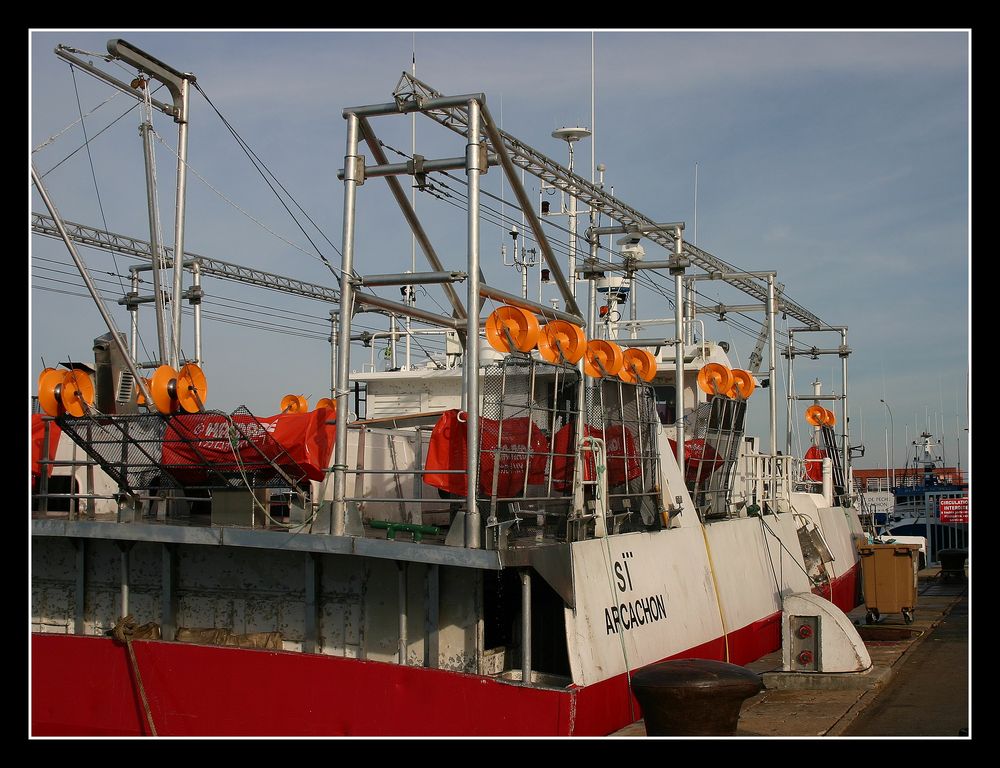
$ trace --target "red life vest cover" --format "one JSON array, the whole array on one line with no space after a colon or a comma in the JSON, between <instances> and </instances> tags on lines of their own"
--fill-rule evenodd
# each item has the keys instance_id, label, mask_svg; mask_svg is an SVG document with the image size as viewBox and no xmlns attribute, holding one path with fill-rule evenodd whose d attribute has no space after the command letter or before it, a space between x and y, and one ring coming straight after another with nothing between
<instances>
[{"instance_id":1,"label":"red life vest cover","mask_svg":"<svg viewBox=\"0 0 1000 768\"><path fill-rule=\"evenodd\" d=\"M209 473L201 469L206 463L223 472L266 469L273 460L295 478L300 476L299 467L309 480L322 481L330 461L337 427L332 422L335 412L327 408L319 408L311 412L282 414L265 418L239 414L229 417L251 441L240 439L237 462L230 439L229 419L221 414L204 413L175 415L169 421L164 434L162 449L162 464L179 482L191 484L209 480ZM274 442L264 437L269 435Z\"/></svg>"},{"instance_id":2,"label":"red life vest cover","mask_svg":"<svg viewBox=\"0 0 1000 768\"><path fill-rule=\"evenodd\" d=\"M807 451L805 455L805 472L807 477L814 482L822 482L822 461L827 455L826 450L817 446L811 446Z\"/></svg>"},{"instance_id":3,"label":"red life vest cover","mask_svg":"<svg viewBox=\"0 0 1000 768\"><path fill-rule=\"evenodd\" d=\"M632 432L625 424L611 425L605 431L588 423L584 428L584 437L594 437L605 441L608 482L608 487L615 487L641 476L641 469L637 454L635 440ZM554 443L553 477L555 481L555 487L560 490L568 490L574 462L574 423L567 423L557 432ZM595 475L594 457L591 451L584 451L583 482L593 482Z\"/></svg>"},{"instance_id":4,"label":"red life vest cover","mask_svg":"<svg viewBox=\"0 0 1000 768\"><path fill-rule=\"evenodd\" d=\"M32 456L31 470L33 483L41 476L41 458L44 447L45 424L41 414L32 414L31 436ZM55 421L50 421L49 454L48 458L50 461L55 459L58 445L61 434L61 429ZM51 466L47 466L48 475L51 476Z\"/></svg>"},{"instance_id":5,"label":"red life vest cover","mask_svg":"<svg viewBox=\"0 0 1000 768\"><path fill-rule=\"evenodd\" d=\"M508 418L501 421L480 417L479 493L484 496L492 495L493 471L499 436L500 450L515 453L501 453L497 475L497 497L514 497L523 490L526 472L529 484L545 483L545 467L549 444L544 432L527 417ZM424 483L459 496L467 495L466 474L434 474L446 470L464 470L468 469L467 452L467 423L458 419L459 410L453 409L442 414L432 431L425 466Z\"/></svg>"},{"instance_id":6,"label":"red life vest cover","mask_svg":"<svg viewBox=\"0 0 1000 768\"><path fill-rule=\"evenodd\" d=\"M685 482L693 482L709 477L714 470L724 464L724 460L712 446L707 444L703 438L696 438L685 441ZM672 452L676 458L676 441L669 439Z\"/></svg>"}]
</instances>

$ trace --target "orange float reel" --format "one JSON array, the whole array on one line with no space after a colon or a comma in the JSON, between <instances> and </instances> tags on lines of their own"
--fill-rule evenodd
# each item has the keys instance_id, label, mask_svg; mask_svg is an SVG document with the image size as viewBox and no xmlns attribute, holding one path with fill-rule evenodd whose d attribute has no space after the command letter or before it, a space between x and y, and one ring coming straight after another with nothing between
<instances>
[{"instance_id":1,"label":"orange float reel","mask_svg":"<svg viewBox=\"0 0 1000 768\"><path fill-rule=\"evenodd\" d=\"M60 396L63 377L65 371L46 367L41 373L38 380L38 394L39 404L47 415L55 417L61 415L64 410Z\"/></svg>"},{"instance_id":2,"label":"orange float reel","mask_svg":"<svg viewBox=\"0 0 1000 768\"><path fill-rule=\"evenodd\" d=\"M733 386L727 391L727 395L732 398L738 398L744 400L748 399L754 390L756 386L755 380L750 372L740 369L734 369L731 371L733 378Z\"/></svg>"},{"instance_id":3,"label":"orange float reel","mask_svg":"<svg viewBox=\"0 0 1000 768\"><path fill-rule=\"evenodd\" d=\"M195 413L204 410L204 402L207 397L207 381L199 366L188 362L178 372L168 365L161 365L153 374L149 386L155 407L161 414L170 414L182 410L188 413Z\"/></svg>"},{"instance_id":4,"label":"orange float reel","mask_svg":"<svg viewBox=\"0 0 1000 768\"><path fill-rule=\"evenodd\" d=\"M538 337L537 344L540 356L544 360L551 363L560 363L560 352L566 363L575 364L584 356L587 346L586 336L582 328L566 321L560 320L551 320L543 327Z\"/></svg>"},{"instance_id":5,"label":"orange float reel","mask_svg":"<svg viewBox=\"0 0 1000 768\"><path fill-rule=\"evenodd\" d=\"M46 414L55 417L66 414L81 418L93 403L94 397L93 382L87 373L79 369L62 371L55 369L47 368L39 375L39 403Z\"/></svg>"},{"instance_id":6,"label":"orange float reel","mask_svg":"<svg viewBox=\"0 0 1000 768\"><path fill-rule=\"evenodd\" d=\"M652 381L657 371L657 362L655 356L646 350L634 347L624 350L623 355L623 363L618 375L620 379L626 383L634 384L641 380L648 382Z\"/></svg>"},{"instance_id":7,"label":"orange float reel","mask_svg":"<svg viewBox=\"0 0 1000 768\"><path fill-rule=\"evenodd\" d=\"M283 397L280 405L282 414L289 413L304 413L309 410L308 401L303 395L289 394Z\"/></svg>"},{"instance_id":8,"label":"orange float reel","mask_svg":"<svg viewBox=\"0 0 1000 768\"><path fill-rule=\"evenodd\" d=\"M827 410L818 404L815 404L806 408L805 415L806 422L814 426L823 426L826 419Z\"/></svg>"},{"instance_id":9,"label":"orange float reel","mask_svg":"<svg viewBox=\"0 0 1000 768\"><path fill-rule=\"evenodd\" d=\"M717 363L708 363L699 370L697 379L700 387L704 392L710 395L726 395L733 386L733 372L723 364Z\"/></svg>"},{"instance_id":10,"label":"orange float reel","mask_svg":"<svg viewBox=\"0 0 1000 768\"><path fill-rule=\"evenodd\" d=\"M614 342L600 339L591 339L587 344L584 356L584 372L591 377L599 378L603 376L616 376L621 369L624 359L622 348Z\"/></svg>"},{"instance_id":11,"label":"orange float reel","mask_svg":"<svg viewBox=\"0 0 1000 768\"><path fill-rule=\"evenodd\" d=\"M538 340L540 332L540 327L537 317L529 311L515 306L505 305L496 309L487 319L486 328L487 340L494 349L500 352L505 353L512 351L507 336L519 352L529 352L534 348Z\"/></svg>"}]
</instances>

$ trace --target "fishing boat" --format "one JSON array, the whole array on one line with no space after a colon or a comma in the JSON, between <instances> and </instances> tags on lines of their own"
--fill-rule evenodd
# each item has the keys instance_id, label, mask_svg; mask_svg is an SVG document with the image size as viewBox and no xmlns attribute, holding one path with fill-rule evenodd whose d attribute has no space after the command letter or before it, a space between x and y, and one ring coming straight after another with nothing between
<instances>
[{"instance_id":1,"label":"fishing boat","mask_svg":"<svg viewBox=\"0 0 1000 768\"><path fill-rule=\"evenodd\" d=\"M785 296L775 271L742 271L685 240L683 221L657 222L498 127L482 93L447 96L405 72L387 102L345 108L343 236L338 288L296 285L295 290L327 290L338 309L331 397L312 406L298 393L281 398L280 413L264 417L238 405L214 411L199 353L187 360L164 333L152 376L144 376L131 338L113 328L95 337L93 362L48 367L38 379L31 548L31 728L34 735L329 736L505 736L610 734L642 716L631 689L631 673L661 659L700 658L745 664L781 647L783 598L813 591L844 612L859 604L858 544L865 541L852 488L847 414L847 327L829 325ZM479 177L499 168L527 219L527 229L563 304L561 309L486 283L492 267L479 257ZM365 186L384 180L431 271L362 275L354 224ZM828 353L844 361L838 394L786 392L787 413L807 422L816 452L802 459L777 449L778 312L797 319L781 346L789 367ZM410 175L423 185L444 171L465 172L468 189L464 263L449 263L438 253L397 178ZM753 297L764 320L747 370L734 366L727 345L698 334L697 284L719 279ZM445 353L421 365L382 371L351 358L352 322L361 310L386 315L392 340L426 330L445 339ZM108 55L137 73L131 85L108 78L113 86L144 100L152 79L167 84L173 100L157 106L183 126L192 78L121 40L111 40ZM239 274L238 267L163 248L132 238L130 246L156 278L155 305L173 265L175 311L210 274ZM457 144L454 156L388 162L376 124L412 113L436 123ZM574 214L567 272L542 224L549 207L533 204L519 178L523 170L558 192ZM35 233L63 240L86 280L74 243L108 241L112 234L61 220L54 191L32 176L49 212L34 214ZM673 316L640 316L635 286L648 279L673 290ZM416 307L409 299L413 285L437 285L450 306L442 314ZM746 435L747 409L755 406L770 413L769 435ZM591 215L578 252L574 221L578 203ZM575 127L555 132L571 147L587 130ZM256 272L253 279L291 286L288 278ZM662 259L646 258L643 245L663 249ZM387 286L405 297L399 302L375 291ZM801 339L834 335L834 345Z\"/></svg>"},{"instance_id":2,"label":"fishing boat","mask_svg":"<svg viewBox=\"0 0 1000 768\"><path fill-rule=\"evenodd\" d=\"M884 535L901 540L905 537L925 537L928 549L928 562L938 562L937 553L943 549L968 549L969 506L968 485L956 468L945 468L940 449L940 440L936 442L930 432L925 431L912 443L913 453L902 472L896 475L893 489L894 507L884 526Z\"/></svg>"}]
</instances>

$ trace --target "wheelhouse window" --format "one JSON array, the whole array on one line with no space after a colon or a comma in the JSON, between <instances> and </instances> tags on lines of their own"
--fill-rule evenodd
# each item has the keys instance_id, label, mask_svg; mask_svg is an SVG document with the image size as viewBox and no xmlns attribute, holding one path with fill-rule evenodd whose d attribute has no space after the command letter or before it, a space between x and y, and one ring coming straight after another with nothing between
<instances>
[{"instance_id":1,"label":"wheelhouse window","mask_svg":"<svg viewBox=\"0 0 1000 768\"><path fill-rule=\"evenodd\" d=\"M675 423L676 407L676 391L674 385L659 385L654 387L655 400L657 413L661 424L668 425Z\"/></svg>"}]
</instances>

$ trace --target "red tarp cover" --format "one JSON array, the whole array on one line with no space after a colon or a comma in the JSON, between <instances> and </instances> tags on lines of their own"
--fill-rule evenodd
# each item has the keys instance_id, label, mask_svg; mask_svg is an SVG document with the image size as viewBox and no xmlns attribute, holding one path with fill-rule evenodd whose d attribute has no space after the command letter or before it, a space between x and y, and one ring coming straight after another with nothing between
<instances>
[{"instance_id":1,"label":"red tarp cover","mask_svg":"<svg viewBox=\"0 0 1000 768\"><path fill-rule=\"evenodd\" d=\"M45 424L41 414L32 414L32 460L31 469L33 484L41 474L41 466L40 462L44 445ZM61 434L61 428L52 420L50 426L49 461L54 460ZM48 473L51 477L51 466L48 466Z\"/></svg>"},{"instance_id":2,"label":"red tarp cover","mask_svg":"<svg viewBox=\"0 0 1000 768\"><path fill-rule=\"evenodd\" d=\"M496 496L501 497L514 497L523 491L526 470L529 484L544 484L546 461L549 445L544 433L525 416L502 420L501 450L517 450L522 452L512 454L504 453L500 455ZM424 481L430 485L459 496L467 495L466 474L433 474L437 471L467 469L467 431L466 422L458 420L458 409L451 409L442 415L432 431L425 468L430 473L424 475ZM484 496L492 495L494 459L500 432L500 421L481 417L480 422L480 474L479 493ZM529 425L531 462L526 459L529 449Z\"/></svg>"},{"instance_id":3,"label":"red tarp cover","mask_svg":"<svg viewBox=\"0 0 1000 768\"><path fill-rule=\"evenodd\" d=\"M721 456L701 437L685 441L685 482L705 481L715 469L722 466L724 462ZM676 458L676 441L668 438L673 453Z\"/></svg>"},{"instance_id":4,"label":"red tarp cover","mask_svg":"<svg viewBox=\"0 0 1000 768\"><path fill-rule=\"evenodd\" d=\"M194 469L207 463L221 470L236 471L240 464L246 469L259 469L266 466L266 459L277 459L278 465L288 469L297 478L292 462L301 467L309 480L322 481L329 463L334 443L336 426L325 422L333 420L334 410L319 408L311 412L282 414L266 418L237 414L230 418L251 441L252 445L242 440L237 464L230 438L229 418L218 414L194 414L172 417L164 434L162 454L163 464L181 482L198 482L205 479L205 473ZM280 447L265 438L268 434ZM193 471L184 470L189 464Z\"/></svg>"},{"instance_id":5,"label":"red tarp cover","mask_svg":"<svg viewBox=\"0 0 1000 768\"><path fill-rule=\"evenodd\" d=\"M641 475L641 468L639 463L635 441L632 431L623 425L610 425L606 431L588 424L584 427L584 437L594 437L605 441L608 481L608 487L618 486ZM553 459L553 476L556 480L556 487L565 491L572 474L573 456L557 456ZM554 443L554 454L572 454L574 450L574 425L570 423L565 425L557 432ZM592 482L595 477L593 453L586 451L583 467L583 481Z\"/></svg>"}]
</instances>

